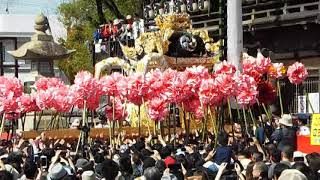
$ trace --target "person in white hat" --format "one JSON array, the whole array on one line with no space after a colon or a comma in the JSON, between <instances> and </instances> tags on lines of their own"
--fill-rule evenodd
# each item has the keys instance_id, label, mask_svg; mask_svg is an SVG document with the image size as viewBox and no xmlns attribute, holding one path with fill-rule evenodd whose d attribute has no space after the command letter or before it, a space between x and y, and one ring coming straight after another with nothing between
<instances>
[{"instance_id":1,"label":"person in white hat","mask_svg":"<svg viewBox=\"0 0 320 180\"><path fill-rule=\"evenodd\" d=\"M294 128L292 127L293 125L292 120L292 116L289 114L285 114L280 118L279 123L281 127L279 139L278 149L282 150L284 146L289 145L296 149L296 141L297 137L296 136L296 132Z\"/></svg>"},{"instance_id":2,"label":"person in white hat","mask_svg":"<svg viewBox=\"0 0 320 180\"><path fill-rule=\"evenodd\" d=\"M291 127L293 126L292 120L292 116L289 114L285 114L280 118L279 123L284 126Z\"/></svg>"},{"instance_id":3,"label":"person in white hat","mask_svg":"<svg viewBox=\"0 0 320 180\"><path fill-rule=\"evenodd\" d=\"M96 180L97 179L95 173L92 171L84 171L81 176L82 180Z\"/></svg>"},{"instance_id":4,"label":"person in white hat","mask_svg":"<svg viewBox=\"0 0 320 180\"><path fill-rule=\"evenodd\" d=\"M281 174L279 178L279 180L307 180L306 176L302 173L299 171L295 169L286 169L288 170L284 170Z\"/></svg>"}]
</instances>

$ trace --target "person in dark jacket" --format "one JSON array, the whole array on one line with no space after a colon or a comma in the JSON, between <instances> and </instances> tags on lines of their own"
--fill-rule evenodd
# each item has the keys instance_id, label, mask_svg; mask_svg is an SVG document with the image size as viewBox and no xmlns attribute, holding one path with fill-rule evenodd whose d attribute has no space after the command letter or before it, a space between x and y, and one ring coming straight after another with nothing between
<instances>
[{"instance_id":1,"label":"person in dark jacket","mask_svg":"<svg viewBox=\"0 0 320 180\"><path fill-rule=\"evenodd\" d=\"M284 146L289 145L293 146L295 150L296 148L296 139L297 141L296 131L293 129L292 116L288 114L284 114L279 121L279 123L281 127L279 136L279 140L278 149L281 150L282 150Z\"/></svg>"},{"instance_id":2,"label":"person in dark jacket","mask_svg":"<svg viewBox=\"0 0 320 180\"><path fill-rule=\"evenodd\" d=\"M220 133L218 136L217 141L218 139L218 147L216 148L216 152L213 163L214 162L219 165L224 162L229 163L230 163L232 155L232 150L231 146L228 146L228 135L225 133Z\"/></svg>"}]
</instances>

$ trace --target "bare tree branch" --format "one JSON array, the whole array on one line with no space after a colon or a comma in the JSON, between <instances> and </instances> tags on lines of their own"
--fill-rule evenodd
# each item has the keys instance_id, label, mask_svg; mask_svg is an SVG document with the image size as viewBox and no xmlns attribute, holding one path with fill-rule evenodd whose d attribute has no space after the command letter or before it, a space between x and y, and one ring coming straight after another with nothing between
<instances>
[{"instance_id":1,"label":"bare tree branch","mask_svg":"<svg viewBox=\"0 0 320 180\"><path fill-rule=\"evenodd\" d=\"M108 9L119 19L123 19L124 17L119 10L117 6L114 1L115 0L104 0L103 2Z\"/></svg>"}]
</instances>

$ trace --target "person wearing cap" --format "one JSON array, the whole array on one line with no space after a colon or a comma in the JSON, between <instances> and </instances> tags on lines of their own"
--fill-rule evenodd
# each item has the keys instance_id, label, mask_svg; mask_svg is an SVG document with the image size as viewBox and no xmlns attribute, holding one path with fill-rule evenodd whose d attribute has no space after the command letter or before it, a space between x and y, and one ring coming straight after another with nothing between
<instances>
[{"instance_id":1,"label":"person wearing cap","mask_svg":"<svg viewBox=\"0 0 320 180\"><path fill-rule=\"evenodd\" d=\"M294 147L295 150L296 148L296 141L297 137L296 136L296 132L293 127L292 118L293 117L289 114L285 114L280 118L279 123L281 128L280 133L280 135L278 147L279 150L282 150L285 145L290 145Z\"/></svg>"},{"instance_id":2,"label":"person wearing cap","mask_svg":"<svg viewBox=\"0 0 320 180\"><path fill-rule=\"evenodd\" d=\"M60 163L57 163L55 164L50 168L49 169L47 177L48 180L57 180L62 179L67 176L72 174L70 170L71 169L69 169L65 167Z\"/></svg>"},{"instance_id":3,"label":"person wearing cap","mask_svg":"<svg viewBox=\"0 0 320 180\"><path fill-rule=\"evenodd\" d=\"M81 171L81 172L88 171L93 169L93 167L91 163L91 162L86 159L82 158L81 158L77 160L75 166L77 168L78 172Z\"/></svg>"},{"instance_id":4,"label":"person wearing cap","mask_svg":"<svg viewBox=\"0 0 320 180\"><path fill-rule=\"evenodd\" d=\"M130 38L132 37L132 31L133 19L131 15L127 15L126 18L126 28L125 26L126 31L126 35Z\"/></svg>"}]
</instances>

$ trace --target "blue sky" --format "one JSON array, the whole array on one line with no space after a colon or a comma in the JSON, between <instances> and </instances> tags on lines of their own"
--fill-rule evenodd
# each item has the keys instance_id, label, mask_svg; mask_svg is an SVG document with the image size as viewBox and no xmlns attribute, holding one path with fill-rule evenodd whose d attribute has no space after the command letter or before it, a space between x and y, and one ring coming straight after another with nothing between
<instances>
[{"instance_id":1,"label":"blue sky","mask_svg":"<svg viewBox=\"0 0 320 180\"><path fill-rule=\"evenodd\" d=\"M7 6L8 6L9 14L39 14L41 11L45 14L56 14L57 12L57 8L60 3L68 1L69 0L0 0L0 14L7 14L6 11Z\"/></svg>"}]
</instances>

